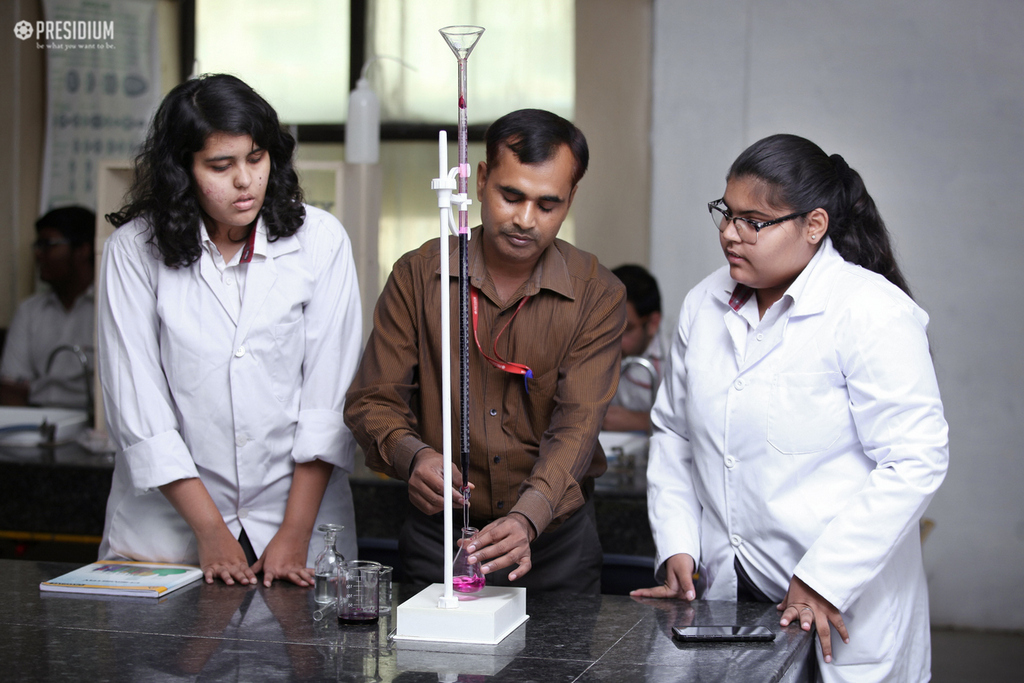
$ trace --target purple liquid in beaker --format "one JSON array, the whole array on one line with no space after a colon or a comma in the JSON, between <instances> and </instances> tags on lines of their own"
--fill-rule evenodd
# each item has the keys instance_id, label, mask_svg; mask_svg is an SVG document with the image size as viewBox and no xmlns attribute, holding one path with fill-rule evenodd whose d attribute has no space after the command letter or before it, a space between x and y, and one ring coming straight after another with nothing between
<instances>
[{"instance_id":1,"label":"purple liquid in beaker","mask_svg":"<svg viewBox=\"0 0 1024 683\"><path fill-rule=\"evenodd\" d=\"M339 624L351 624L353 625L377 623L379 616L377 612L370 612L352 611L339 616L338 619Z\"/></svg>"}]
</instances>

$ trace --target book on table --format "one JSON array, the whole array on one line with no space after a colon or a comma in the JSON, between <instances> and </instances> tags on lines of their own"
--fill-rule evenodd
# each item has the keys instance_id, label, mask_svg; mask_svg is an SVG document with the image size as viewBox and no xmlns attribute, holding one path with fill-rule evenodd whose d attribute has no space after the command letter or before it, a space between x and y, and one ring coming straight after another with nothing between
<instances>
[{"instance_id":1,"label":"book on table","mask_svg":"<svg viewBox=\"0 0 1024 683\"><path fill-rule=\"evenodd\" d=\"M48 581L40 582L40 589L45 591L150 597L158 598L203 578L201 568L187 565L124 561L100 561L79 568Z\"/></svg>"}]
</instances>

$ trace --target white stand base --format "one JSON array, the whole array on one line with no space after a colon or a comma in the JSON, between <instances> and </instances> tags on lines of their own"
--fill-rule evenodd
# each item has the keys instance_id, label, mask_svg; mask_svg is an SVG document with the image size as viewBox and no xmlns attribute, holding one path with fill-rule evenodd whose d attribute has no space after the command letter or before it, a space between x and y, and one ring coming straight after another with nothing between
<instances>
[{"instance_id":1,"label":"white stand base","mask_svg":"<svg viewBox=\"0 0 1024 683\"><path fill-rule=\"evenodd\" d=\"M497 644L528 619L525 609L526 588L485 586L481 591L473 594L454 594L460 598L457 609L444 609L437 606L444 593L444 585L433 584L397 607L396 640L448 642L455 643Z\"/></svg>"}]
</instances>

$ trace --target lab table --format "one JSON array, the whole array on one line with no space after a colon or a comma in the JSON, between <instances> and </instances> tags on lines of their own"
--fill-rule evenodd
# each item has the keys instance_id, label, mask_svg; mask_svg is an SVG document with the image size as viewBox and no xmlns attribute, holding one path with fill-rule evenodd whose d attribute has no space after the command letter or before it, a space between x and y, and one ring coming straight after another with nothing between
<instances>
[{"instance_id":1,"label":"lab table","mask_svg":"<svg viewBox=\"0 0 1024 683\"><path fill-rule=\"evenodd\" d=\"M814 680L813 636L794 625L781 629L773 604L632 599L624 596L583 596L553 593L526 595L529 620L496 646L392 641L396 609L373 626L340 626L332 619L314 622L312 591L279 582L269 588L196 583L160 599L42 593L37 584L75 568L75 564L0 560L3 598L0 602L0 657L5 681L176 681L180 680L429 682L446 681L644 681L648 683L702 681L758 682ZM778 635L771 643L679 645L671 638L672 626L692 624L765 625ZM395 585L395 604L412 594L405 586Z\"/></svg>"},{"instance_id":2,"label":"lab table","mask_svg":"<svg viewBox=\"0 0 1024 683\"><path fill-rule=\"evenodd\" d=\"M72 442L52 447L16 447L0 444L0 539L22 536L40 541L68 538L97 545L103 528L105 508L113 472L113 455L92 453ZM595 502L599 533L605 553L622 556L654 557L654 546L647 520L646 501L646 481L642 468L632 463L625 465L611 458L609 471L596 482ZM357 467L350 479L356 511L356 526L360 538L394 543L409 505L406 484L369 471L357 455Z\"/></svg>"}]
</instances>

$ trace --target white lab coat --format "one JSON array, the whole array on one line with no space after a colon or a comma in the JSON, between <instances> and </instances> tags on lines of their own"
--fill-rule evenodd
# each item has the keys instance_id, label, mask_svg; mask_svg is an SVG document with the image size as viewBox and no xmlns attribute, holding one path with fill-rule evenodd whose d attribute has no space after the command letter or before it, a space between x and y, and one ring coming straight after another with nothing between
<instances>
[{"instance_id":1,"label":"white lab coat","mask_svg":"<svg viewBox=\"0 0 1024 683\"><path fill-rule=\"evenodd\" d=\"M833 633L834 665L820 662L824 680L928 680L930 665L928 603L918 530L919 519L945 474L948 457L947 430L925 332L928 316L911 299L879 275L843 261L828 239L780 301L759 322L755 296L735 312L728 303L736 284L722 267L687 294L672 344L669 369L655 405L648 474L649 515L658 553L657 566L676 553L687 553L696 559L710 599L735 599L737 584L733 563L736 556L755 583L773 600L782 600L794 573L840 610L852 637L847 646Z\"/></svg>"},{"instance_id":2,"label":"white lab coat","mask_svg":"<svg viewBox=\"0 0 1024 683\"><path fill-rule=\"evenodd\" d=\"M245 268L241 305L219 281L223 276L208 253L188 268L168 268L159 257L141 220L121 226L107 241L104 250L98 306L98 339L101 379L109 433L119 448L99 557L198 563L195 535L156 487L183 478L200 477L234 536L244 528L257 555L261 555L282 522L295 464L320 459L335 465L315 523L343 523L347 529L337 544L348 559L356 556L354 512L347 474L353 469L355 441L343 421L343 399L358 363L361 341L361 310L351 245L342 225L328 213L307 205L305 222L294 236L269 242L260 219L253 260ZM323 543L315 527L306 562L311 566Z\"/></svg>"}]
</instances>

